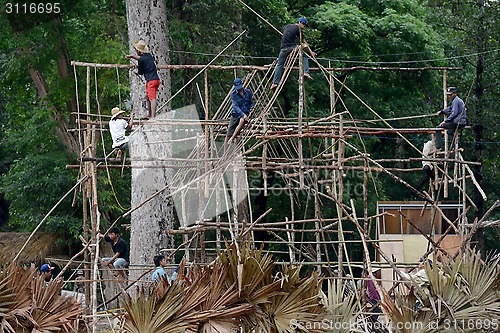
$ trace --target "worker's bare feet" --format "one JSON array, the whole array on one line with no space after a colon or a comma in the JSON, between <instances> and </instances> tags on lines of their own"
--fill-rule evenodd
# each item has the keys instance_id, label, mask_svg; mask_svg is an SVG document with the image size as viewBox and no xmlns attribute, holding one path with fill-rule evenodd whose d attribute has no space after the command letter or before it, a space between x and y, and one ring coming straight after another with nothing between
<instances>
[{"instance_id":1,"label":"worker's bare feet","mask_svg":"<svg viewBox=\"0 0 500 333\"><path fill-rule=\"evenodd\" d=\"M116 157L118 159L122 158L121 157L122 151L121 150L117 150Z\"/></svg>"},{"instance_id":2,"label":"worker's bare feet","mask_svg":"<svg viewBox=\"0 0 500 333\"><path fill-rule=\"evenodd\" d=\"M314 80L312 76L308 73L304 73L304 77L305 77L310 80Z\"/></svg>"},{"instance_id":3,"label":"worker's bare feet","mask_svg":"<svg viewBox=\"0 0 500 333\"><path fill-rule=\"evenodd\" d=\"M270 90L274 90L278 85L278 84L273 83L270 88Z\"/></svg>"}]
</instances>

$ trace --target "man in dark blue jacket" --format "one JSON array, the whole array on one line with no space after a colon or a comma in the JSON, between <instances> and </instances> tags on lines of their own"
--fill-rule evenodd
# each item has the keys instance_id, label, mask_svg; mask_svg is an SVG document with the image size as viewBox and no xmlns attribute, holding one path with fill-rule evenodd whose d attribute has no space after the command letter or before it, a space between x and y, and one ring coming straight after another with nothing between
<instances>
[{"instance_id":1,"label":"man in dark blue jacket","mask_svg":"<svg viewBox=\"0 0 500 333\"><path fill-rule=\"evenodd\" d=\"M226 150L229 143L233 142L240 132L245 124L249 121L249 117L248 117L254 106L252 92L248 89L243 88L243 84L241 78L236 78L234 81L234 89L231 93L230 96L232 104L232 109L230 121L227 132L224 144L224 150Z\"/></svg>"},{"instance_id":2,"label":"man in dark blue jacket","mask_svg":"<svg viewBox=\"0 0 500 333\"><path fill-rule=\"evenodd\" d=\"M455 131L462 129L466 124L466 110L465 105L462 99L457 96L457 87L449 87L447 90L447 94L452 102L451 106L437 112L437 116L438 115L444 114L449 116L437 126L447 130L449 140L453 143L453 139ZM442 131L440 130L436 132L436 149L441 149L443 146L443 142Z\"/></svg>"},{"instance_id":3,"label":"man in dark blue jacket","mask_svg":"<svg viewBox=\"0 0 500 333\"><path fill-rule=\"evenodd\" d=\"M273 83L270 88L272 90L276 88L281 80L282 74L283 74L284 64L288 56L297 46L296 39L299 38L299 42L303 45L305 50L314 58L316 57L316 53L312 51L302 35L302 30L308 27L308 21L306 17L301 17L296 24L291 24L287 25L283 33L276 69L273 79ZM313 79L309 73L309 66L307 57L304 53L303 57L304 61L304 77L305 77L311 80Z\"/></svg>"}]
</instances>

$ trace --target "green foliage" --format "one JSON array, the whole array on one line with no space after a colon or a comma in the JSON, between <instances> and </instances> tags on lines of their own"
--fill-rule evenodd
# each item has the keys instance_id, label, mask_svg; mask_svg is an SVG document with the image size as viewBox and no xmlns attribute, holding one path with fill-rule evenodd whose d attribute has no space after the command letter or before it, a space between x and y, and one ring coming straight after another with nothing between
<instances>
[{"instance_id":1,"label":"green foliage","mask_svg":"<svg viewBox=\"0 0 500 333\"><path fill-rule=\"evenodd\" d=\"M499 2L485 0L485 9L479 10L477 1L417 0L350 0L320 1L250 0L245 2L275 27L278 32L239 2L226 0L188 1L169 0L170 59L172 64L206 64L242 31L247 31L215 64L268 64L277 57L283 27L306 15L311 23L305 34L313 49L319 52L322 65L343 67L365 65L413 67L420 66L462 66L464 71L448 71L448 84L456 85L468 106L469 124L482 128L482 140L488 142L479 153L475 146L476 134L470 130L463 133L464 156L468 159L483 158L483 185L491 204L498 196L498 105L499 85L498 51L500 37ZM10 204L10 227L29 231L76 181L76 173L65 169L65 165L75 163L75 156L66 155L64 144L56 134L59 123L51 121L56 113L69 120L78 100L80 109L85 109L85 70L77 69L79 92L75 95L74 74L70 65L66 76L61 74L56 64L63 58L100 63L129 63L124 57L130 46L127 36L125 2L80 0L76 1L64 0L60 16L0 16L0 30L6 33L0 41L0 192ZM433 113L442 107L442 73L429 71L409 72L354 71L335 75L381 116L386 118ZM105 113L129 97L128 72L110 70L99 73L97 85L92 71L90 110ZM111 170L99 174L99 199L104 218L112 222L128 207L130 173ZM409 145L393 137L358 137L352 141L358 148L364 143L366 152L377 158L394 157L401 153L414 157L418 155ZM307 83L306 114L311 117L322 117L330 114L329 94L323 78L314 73L316 80ZM383 175L375 175L370 182L368 205L372 214L377 200L411 198L410 194ZM227 71L209 71L210 112L214 112L227 92L235 75L245 75L243 70ZM60 230L69 225L73 236L79 231L80 204L72 208L70 195L47 222L47 230ZM345 89L340 89L343 105L337 105L337 111L349 110L353 117L363 119L378 118ZM296 81L290 79L280 97L286 116L297 115ZM346 191L360 211L363 203L358 194L363 180L354 172L345 175ZM265 200L276 209L268 216L269 220L280 220L291 213L282 203L289 200L287 192ZM195 84L204 85L201 77L173 101L173 108L197 102L199 98ZM296 217L314 214L311 193L298 193ZM40 99L27 68L38 71L48 85L48 94L44 101ZM192 71L172 71L172 91L177 91L194 75ZM484 53L483 94L478 98L475 79L480 48ZM436 125L435 117L408 121L390 122L394 127L423 127ZM322 198L323 217L336 216L335 203ZM305 157L318 155L319 140L309 140L305 146ZM417 136L408 138L420 148L425 138ZM270 186L282 187L288 185L276 176ZM499 239L494 232L488 232L488 242ZM109 136L104 136L105 147L110 147ZM415 174L404 177L411 183ZM105 152L99 144L98 156ZM416 163L401 166L416 167Z\"/></svg>"}]
</instances>

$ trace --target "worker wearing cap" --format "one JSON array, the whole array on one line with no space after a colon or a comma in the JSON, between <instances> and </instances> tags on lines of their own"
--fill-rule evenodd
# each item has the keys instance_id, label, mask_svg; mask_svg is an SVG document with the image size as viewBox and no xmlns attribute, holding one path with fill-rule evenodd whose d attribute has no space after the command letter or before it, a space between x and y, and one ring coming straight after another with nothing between
<instances>
[{"instance_id":1,"label":"worker wearing cap","mask_svg":"<svg viewBox=\"0 0 500 333\"><path fill-rule=\"evenodd\" d=\"M227 132L224 144L224 150L226 150L228 143L233 142L240 132L245 124L249 121L249 113L253 110L254 106L253 100L252 93L249 89L243 88L243 84L241 78L236 78L233 83L234 88L230 95L231 100L232 104L232 109L230 121Z\"/></svg>"},{"instance_id":2,"label":"worker wearing cap","mask_svg":"<svg viewBox=\"0 0 500 333\"><path fill-rule=\"evenodd\" d=\"M52 272L54 269L54 267L53 267L48 264L43 264L40 268L40 273L42 278L45 282L49 282L51 280L52 276Z\"/></svg>"},{"instance_id":3,"label":"worker wearing cap","mask_svg":"<svg viewBox=\"0 0 500 333\"><path fill-rule=\"evenodd\" d=\"M122 151L128 147L129 137L125 135L126 130L131 128L133 117L133 113L129 122L122 118L125 111L121 110L117 107L116 107L111 110L111 119L109 123L109 128L110 132L113 142L112 148L114 148L116 152L116 158L121 158Z\"/></svg>"},{"instance_id":4,"label":"worker wearing cap","mask_svg":"<svg viewBox=\"0 0 500 333\"><path fill-rule=\"evenodd\" d=\"M302 35L302 30L308 27L308 21L306 17L301 17L296 24L290 24L286 26L282 37L281 46L275 73L274 74L273 83L270 88L271 90L277 87L282 77L284 64L289 54L297 47L296 40L299 36L300 43L304 45L307 52L314 58L316 57L316 53L311 50L311 49L304 39ZM304 76L309 79L313 79L309 73L309 69L308 58L304 53Z\"/></svg>"},{"instance_id":5,"label":"worker wearing cap","mask_svg":"<svg viewBox=\"0 0 500 333\"><path fill-rule=\"evenodd\" d=\"M457 96L457 87L449 87L447 90L447 95L451 101L451 105L444 109L437 112L437 116L438 115L444 114L449 116L437 126L441 128L447 129L448 136L452 141L455 130L465 127L466 123L466 108L464 103L462 99ZM441 149L443 145L442 131L440 130L436 132L436 149Z\"/></svg>"},{"instance_id":6,"label":"worker wearing cap","mask_svg":"<svg viewBox=\"0 0 500 333\"><path fill-rule=\"evenodd\" d=\"M126 58L131 58L138 61L137 69L133 71L137 75L144 75L146 82L146 86L147 102L149 114L149 118L154 118L156 113L157 105L157 92L159 88L160 84L160 80L157 72L157 68L153 57L149 51L149 49L145 42L141 40L133 42L133 45L137 55L127 55Z\"/></svg>"}]
</instances>

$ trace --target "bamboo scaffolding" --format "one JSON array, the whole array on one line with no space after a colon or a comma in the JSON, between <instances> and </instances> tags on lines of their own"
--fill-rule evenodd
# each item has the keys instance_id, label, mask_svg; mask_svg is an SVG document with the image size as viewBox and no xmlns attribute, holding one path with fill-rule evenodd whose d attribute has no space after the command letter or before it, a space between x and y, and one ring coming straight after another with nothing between
<instances>
[{"instance_id":1,"label":"bamboo scaffolding","mask_svg":"<svg viewBox=\"0 0 500 333\"><path fill-rule=\"evenodd\" d=\"M415 223L407 221L430 242L428 252L438 251L448 257L452 254L443 249L440 242L452 231L465 235L462 245L470 243L471 236L478 228L499 222L482 220L469 224L466 219L467 206L456 221L450 221L438 205L440 195L448 196L447 181L452 181L461 196L463 206L472 201L466 192L466 183L470 180L486 200L486 194L480 187L470 167L479 163L464 160L457 145L451 151L446 143L444 156L430 158L380 159L372 158L364 146L364 136L397 135L419 154L422 153L403 135L434 134L439 128L394 128L387 121L425 118L433 115L417 115L383 119L333 74L339 72L363 70L372 71L415 71L432 70L443 71L443 86L445 90L447 71L460 69L449 67L396 68L358 66L347 68L317 67L310 70L322 72L328 80L330 92L330 115L319 118L308 117L305 101L306 97L303 80L303 65L301 52L298 47L286 60L282 79L275 91L269 91L274 65L262 66L174 65L157 66L159 70L201 70L197 76L203 72L204 92L197 88L205 116L204 120L160 120L156 119L134 121L135 126L152 125L151 132L162 131L164 126L173 124L193 128L202 125L203 133L183 140L196 142L193 151L185 158L153 159L158 165L136 166L177 170L170 183L122 215L119 219L138 209L167 188L171 190L167 198L179 193L184 199L188 190L199 188L198 199L198 221L193 225L186 225L167 232L183 242L173 251L183 253L187 262L208 261L225 239L240 240L258 231L265 231L273 237L266 244L284 245L281 249L270 252L289 257L289 264L298 261L321 268L338 267L338 279L347 279L340 276L345 269L353 276L353 267L366 268L370 279L372 266L391 268L398 275L399 269L408 264L394 263L381 249L379 244L402 241L387 239L370 239L372 221L386 213L369 216L368 197L378 189L372 173L382 173L410 190L431 207L431 221L439 213L448 225L446 232L435 242L433 233L425 234ZM82 135L80 165L67 165L68 169L79 168L89 180L83 183L85 239L94 252L89 259L85 250L86 272L86 282L91 282L92 288L90 293L92 316L96 316L97 270L98 245L95 234L99 224L99 213L97 203L97 172L103 168L131 168L129 159L120 160L96 157L97 133L104 132L109 116L100 115L98 99L95 113L91 113L90 92L90 68L127 70L130 65L71 62L74 67L85 67L87 76L86 112L73 112L77 117L78 135ZM251 88L256 101L252 117L229 152L220 154L215 143L225 135L231 107L229 92L215 111L210 110L208 70L239 70L249 72L244 77L244 85ZM263 217L270 217L269 210L254 221L239 221L239 211L253 209L239 206L234 193L239 191L246 191L250 203L250 193L263 192L265 196L274 196L276 192L287 197L290 205L290 214L275 222L265 222ZM444 181L431 184L431 194L417 191L395 173L421 172L421 168L414 167L404 168L390 167L393 162L418 163L423 161L444 164ZM298 70L298 117L285 118L278 97L291 72ZM349 171L362 173L362 185L363 214L358 217L352 200L346 205L344 199L348 186L346 175ZM350 92L378 119L353 119L341 96L341 92ZM352 261L346 244L363 244L364 262ZM261 172L262 183L258 185L237 176L241 172ZM216 217L204 220L204 201L215 200ZM220 186L225 172L233 173L231 190L229 194ZM322 209L326 201L333 202L336 218L323 217ZM368 246L376 250L384 261L372 264ZM234 156L244 156L245 164L234 165ZM347 224L355 225L359 235L344 229ZM296 208L303 204L304 217L298 219ZM167 142L150 142L157 145L173 144L182 140L171 140ZM270 183L271 175L279 178L281 183ZM354 145L348 141L353 138L360 140L361 145ZM150 268L133 267L129 269L145 270L144 276ZM347 234L360 238L352 240L345 239ZM337 103L346 111L337 112ZM331 260L332 250L336 255L336 262ZM195 174L194 179L186 177L190 173ZM306 203L301 203L302 196L306 196ZM87 227L89 217L92 228Z\"/></svg>"}]
</instances>

